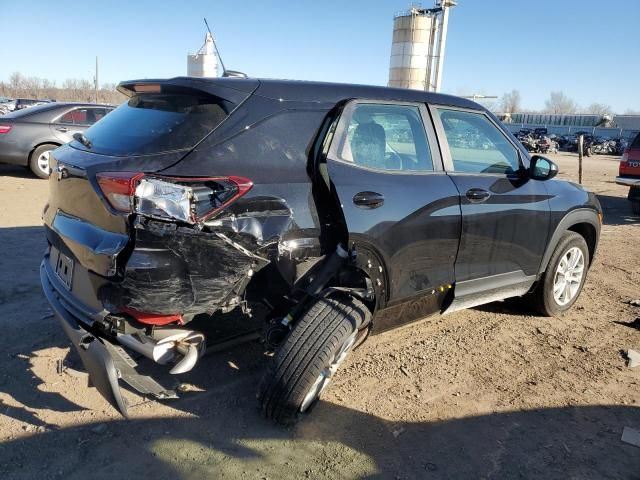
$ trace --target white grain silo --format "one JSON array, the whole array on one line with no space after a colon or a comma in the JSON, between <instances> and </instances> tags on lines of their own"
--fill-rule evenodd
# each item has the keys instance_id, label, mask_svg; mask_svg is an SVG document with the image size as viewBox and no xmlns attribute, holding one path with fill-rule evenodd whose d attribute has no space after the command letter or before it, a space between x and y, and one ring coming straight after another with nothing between
<instances>
[{"instance_id":1,"label":"white grain silo","mask_svg":"<svg viewBox=\"0 0 640 480\"><path fill-rule=\"evenodd\" d=\"M197 53L188 55L187 60L187 75L194 77L218 77L218 60L214 46L214 40L211 33L207 32L204 44Z\"/></svg>"},{"instance_id":2,"label":"white grain silo","mask_svg":"<svg viewBox=\"0 0 640 480\"><path fill-rule=\"evenodd\" d=\"M423 12L416 8L412 8L408 11L395 16L394 21L393 36L390 61L389 78L389 86L394 87L424 90L429 90L428 77L429 71L428 67L429 47L432 43L432 37L434 33L435 15Z\"/></svg>"},{"instance_id":3,"label":"white grain silo","mask_svg":"<svg viewBox=\"0 0 640 480\"><path fill-rule=\"evenodd\" d=\"M389 74L389 86L394 87L433 91L439 91L441 86L447 31L449 9L457 5L457 0L436 0L434 8L411 7L408 11L397 14L394 18L394 25Z\"/></svg>"}]
</instances>

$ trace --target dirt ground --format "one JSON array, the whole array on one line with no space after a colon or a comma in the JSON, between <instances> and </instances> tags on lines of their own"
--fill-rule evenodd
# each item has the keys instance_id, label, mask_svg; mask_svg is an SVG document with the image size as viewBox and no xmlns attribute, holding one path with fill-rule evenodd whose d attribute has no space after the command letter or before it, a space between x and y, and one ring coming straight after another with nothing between
<instances>
[{"instance_id":1,"label":"dirt ground","mask_svg":"<svg viewBox=\"0 0 640 480\"><path fill-rule=\"evenodd\" d=\"M640 479L640 448L620 442L624 426L640 429L640 368L627 369L622 351L640 347L640 331L628 325L640 316L640 308L624 303L640 297L640 218L632 216L624 188L614 184L619 158L602 156L585 160L584 184L598 194L605 212L599 250L584 291L576 306L562 318L542 318L508 303L499 303L432 319L372 338L350 356L331 388L309 417L289 430L264 421L257 411L255 393L263 362L261 345L252 343L206 357L195 371L181 378L196 390L171 403L150 402L133 396L132 419L125 422L94 390L87 388L87 379L39 289L38 266L45 245L40 216L47 194L47 182L31 178L23 168L0 166L0 338L0 475L3 479L26 478L297 478L626 478ZM560 164L562 178L577 178L577 158L572 153L551 156Z\"/></svg>"}]
</instances>

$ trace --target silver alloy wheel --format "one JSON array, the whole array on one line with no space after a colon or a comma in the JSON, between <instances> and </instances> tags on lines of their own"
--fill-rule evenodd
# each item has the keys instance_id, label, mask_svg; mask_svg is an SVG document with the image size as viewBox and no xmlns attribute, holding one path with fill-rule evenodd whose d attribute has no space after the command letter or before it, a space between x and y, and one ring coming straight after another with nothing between
<instances>
[{"instance_id":1,"label":"silver alloy wheel","mask_svg":"<svg viewBox=\"0 0 640 480\"><path fill-rule=\"evenodd\" d=\"M553 295L555 300L558 305L563 306L569 303L576 295L580 287L584 273L585 261L583 253L581 249L577 247L572 247L562 256L555 273L553 288Z\"/></svg>"},{"instance_id":2,"label":"silver alloy wheel","mask_svg":"<svg viewBox=\"0 0 640 480\"><path fill-rule=\"evenodd\" d=\"M336 352L330 361L329 366L324 368L309 389L302 402L300 408L300 412L305 412L324 391L337 371L339 367L344 361L355 342L357 335L357 331L354 331L347 339L340 349Z\"/></svg>"},{"instance_id":3,"label":"silver alloy wheel","mask_svg":"<svg viewBox=\"0 0 640 480\"><path fill-rule=\"evenodd\" d=\"M40 171L41 170L45 175L49 175L50 173L49 163L50 159L50 150L49 150L42 152L37 159L37 165Z\"/></svg>"}]
</instances>

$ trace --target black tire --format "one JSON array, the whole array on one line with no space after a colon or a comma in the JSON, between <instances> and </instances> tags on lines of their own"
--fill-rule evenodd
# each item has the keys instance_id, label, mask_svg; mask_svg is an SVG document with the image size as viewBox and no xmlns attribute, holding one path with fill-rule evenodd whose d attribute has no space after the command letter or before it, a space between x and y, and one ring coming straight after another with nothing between
<instances>
[{"instance_id":1,"label":"black tire","mask_svg":"<svg viewBox=\"0 0 640 480\"><path fill-rule=\"evenodd\" d=\"M572 231L568 231L563 234L550 259L545 272L534 290L528 295L528 299L533 307L543 315L551 317L560 315L572 307L579 296L584 285L589 267L589 251L585 239L578 233ZM558 303L554 296L554 284L557 270L560 262L567 252L574 247L579 248L582 253L584 264L582 276L576 292L569 302L563 304Z\"/></svg>"},{"instance_id":2,"label":"black tire","mask_svg":"<svg viewBox=\"0 0 640 480\"><path fill-rule=\"evenodd\" d=\"M634 199L632 200L631 201L631 207L633 214L638 215L640 215L640 199Z\"/></svg>"},{"instance_id":3,"label":"black tire","mask_svg":"<svg viewBox=\"0 0 640 480\"><path fill-rule=\"evenodd\" d=\"M345 295L317 299L296 323L281 347L270 361L260 386L258 396L264 416L279 423L288 424L295 422L300 416L303 403L322 373L327 371L335 357L350 341L354 342L359 327L369 320L370 313L364 304L358 300ZM305 412L310 411L320 397L321 392L311 400L307 399ZM352 344L344 350L350 351Z\"/></svg>"},{"instance_id":4,"label":"black tire","mask_svg":"<svg viewBox=\"0 0 640 480\"><path fill-rule=\"evenodd\" d=\"M38 159L44 154L53 150L57 148L57 146L52 144L45 144L36 148L31 154L29 160L29 167L32 173L38 177L45 179L49 177L49 173L42 170L39 165Z\"/></svg>"}]
</instances>

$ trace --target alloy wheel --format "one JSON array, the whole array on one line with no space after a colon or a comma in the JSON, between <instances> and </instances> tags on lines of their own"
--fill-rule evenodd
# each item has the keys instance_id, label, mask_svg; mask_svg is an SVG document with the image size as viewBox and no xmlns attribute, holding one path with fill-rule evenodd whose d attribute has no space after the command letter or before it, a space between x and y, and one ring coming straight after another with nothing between
<instances>
[{"instance_id":1,"label":"alloy wheel","mask_svg":"<svg viewBox=\"0 0 640 480\"><path fill-rule=\"evenodd\" d=\"M584 255L581 249L577 247L572 247L562 256L555 273L553 287L553 295L557 305L564 306L574 299L580 288L584 274L585 260Z\"/></svg>"},{"instance_id":2,"label":"alloy wheel","mask_svg":"<svg viewBox=\"0 0 640 480\"><path fill-rule=\"evenodd\" d=\"M324 391L337 371L339 367L344 361L355 342L357 335L357 331L354 331L353 334L348 337L340 349L335 353L330 361L328 366L324 368L309 389L302 402L300 408L300 412L305 412Z\"/></svg>"},{"instance_id":3,"label":"alloy wheel","mask_svg":"<svg viewBox=\"0 0 640 480\"><path fill-rule=\"evenodd\" d=\"M50 174L49 160L50 162L50 151L45 151L41 153L37 159L37 165L40 170L46 175Z\"/></svg>"}]
</instances>

